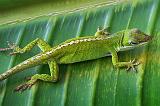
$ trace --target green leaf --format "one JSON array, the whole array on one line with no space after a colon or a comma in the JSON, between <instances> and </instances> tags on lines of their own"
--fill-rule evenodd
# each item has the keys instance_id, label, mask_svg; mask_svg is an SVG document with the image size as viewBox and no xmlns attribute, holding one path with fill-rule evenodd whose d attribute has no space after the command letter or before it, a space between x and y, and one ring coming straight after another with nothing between
<instances>
[{"instance_id":1,"label":"green leaf","mask_svg":"<svg viewBox=\"0 0 160 106\"><path fill-rule=\"evenodd\" d=\"M17 0L11 1L7 0L5 1L0 1L1 10L5 10L0 17L0 48L7 47L7 41L9 41L23 47L36 38L41 38L47 41L52 46L56 45L68 39L77 37L88 36L93 36L98 26L106 27L110 25L110 32L112 33L129 28L138 28L153 37L153 41L149 43L149 45L134 49L129 51L121 52L119 54L120 61L128 61L135 58L139 60L142 63L137 67L138 73L132 72L126 72L124 68L119 70L113 67L111 60L111 57L106 57L94 60L76 63L73 64L59 65L60 69L60 80L56 83L48 83L40 81L30 89L20 93L13 92L13 89L18 85L24 82L26 77L39 73L49 73L48 65L43 65L34 67L12 76L6 80L0 82L0 106L29 106L33 105L38 106L90 106L94 105L97 106L142 106L140 105L149 106L159 106L160 104L159 100L160 96L160 74L159 69L160 65L159 56L159 41L158 37L160 34L160 0L146 0L130 2L123 1L119 2L107 1L102 0L98 1L89 0L88 2L84 0L76 1L72 0L68 1L53 1L47 0L45 4L42 0L36 2L21 0L24 2L13 5L12 3ZM21 55L9 56L7 52L0 52L0 73L4 72L9 68L14 66L28 58L35 55L41 51L36 46L32 51ZM7 4L6 8L3 4Z\"/></svg>"}]
</instances>

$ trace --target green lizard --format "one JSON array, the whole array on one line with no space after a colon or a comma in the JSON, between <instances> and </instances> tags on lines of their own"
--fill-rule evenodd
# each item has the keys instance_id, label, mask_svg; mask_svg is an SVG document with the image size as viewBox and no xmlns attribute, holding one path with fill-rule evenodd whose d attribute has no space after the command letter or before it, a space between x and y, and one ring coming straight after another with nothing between
<instances>
[{"instance_id":1,"label":"green lizard","mask_svg":"<svg viewBox=\"0 0 160 106\"><path fill-rule=\"evenodd\" d=\"M14 90L18 91L22 91L28 88L29 88L39 80L50 82L56 82L58 79L59 73L58 68L58 64L66 64L78 62L95 59L107 56L112 55L112 62L114 66L118 68L121 67L127 67L127 69L133 68L134 70L134 66L138 65L140 63L136 61L135 60L127 62L119 62L118 59L117 52L120 51L124 51L128 49L132 49L138 46L140 46L150 41L151 37L137 29L136 28L132 29L123 30L113 34L108 33L105 29L99 29L98 27L97 31L94 36L83 37L75 38L68 40L52 48L46 42L41 39L37 38L22 49L17 46L13 47L11 47L14 51L10 54L21 54L29 51L36 45L38 45L43 52L40 53L28 59L12 68L5 72L0 75L0 81L1 81L16 73L26 69L32 67L42 64L49 64L50 71L50 75L46 74L37 74L32 76L28 82L19 86ZM0 49L0 51L10 50L7 48L5 49Z\"/></svg>"}]
</instances>

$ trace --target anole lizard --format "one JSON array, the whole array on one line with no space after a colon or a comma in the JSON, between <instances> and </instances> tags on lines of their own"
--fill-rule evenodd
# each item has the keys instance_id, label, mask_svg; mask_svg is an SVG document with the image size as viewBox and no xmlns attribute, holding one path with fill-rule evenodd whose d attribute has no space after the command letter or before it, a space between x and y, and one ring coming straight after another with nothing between
<instances>
[{"instance_id":1,"label":"anole lizard","mask_svg":"<svg viewBox=\"0 0 160 106\"><path fill-rule=\"evenodd\" d=\"M38 45L43 52L40 53L30 58L10 69L0 75L0 81L1 81L18 72L20 72L28 68L36 66L42 64L49 64L50 71L50 75L46 74L37 74L32 76L28 82L19 86L14 90L18 91L22 91L28 88L29 88L39 80L50 82L56 82L58 79L59 73L58 68L58 64L66 64L78 62L95 59L107 56L108 54L112 55L112 62L114 66L118 68L121 67L127 67L127 69L133 68L134 70L134 66L138 65L140 63L133 60L134 61L124 62L119 62L118 59L117 52L120 51L124 51L128 49L132 49L138 46L140 46L150 41L151 37L137 29L136 28L132 29L123 30L113 34L108 33L105 29L102 29L98 28L97 31L94 36L83 37L75 38L68 40L54 47L52 47L46 43L46 42L41 39L38 38L33 41L27 45L23 48L22 49L17 46L16 45L13 49L13 53L11 54L21 54L29 51L36 45ZM0 51L5 51L5 49L0 49ZM10 48L6 48L7 51Z\"/></svg>"}]
</instances>

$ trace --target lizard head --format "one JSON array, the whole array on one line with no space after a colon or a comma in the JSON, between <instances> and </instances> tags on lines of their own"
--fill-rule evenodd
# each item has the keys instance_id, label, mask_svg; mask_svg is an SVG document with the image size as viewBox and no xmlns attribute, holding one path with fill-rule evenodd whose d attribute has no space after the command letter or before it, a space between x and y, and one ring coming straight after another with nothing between
<instances>
[{"instance_id":1,"label":"lizard head","mask_svg":"<svg viewBox=\"0 0 160 106\"><path fill-rule=\"evenodd\" d=\"M151 41L152 37L148 35L136 28L132 29L128 30L130 31L126 31L128 32L124 34L127 34L125 35L124 36L123 44L127 46L133 46L141 44L144 44L150 41Z\"/></svg>"}]
</instances>

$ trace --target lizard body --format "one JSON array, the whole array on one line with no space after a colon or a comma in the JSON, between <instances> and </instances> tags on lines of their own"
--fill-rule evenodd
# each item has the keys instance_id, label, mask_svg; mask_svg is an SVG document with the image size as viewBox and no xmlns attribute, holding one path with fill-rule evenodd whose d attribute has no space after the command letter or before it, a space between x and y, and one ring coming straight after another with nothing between
<instances>
[{"instance_id":1,"label":"lizard body","mask_svg":"<svg viewBox=\"0 0 160 106\"><path fill-rule=\"evenodd\" d=\"M17 87L16 90L18 91L22 91L32 86L37 80L41 80L51 82L56 82L58 78L58 64L66 64L78 62L95 59L107 56L109 54L113 55L112 56L112 62L115 67L123 67L134 68L135 65L139 64L134 62L136 61L124 62L119 62L118 59L117 52L123 50L123 48L127 48L132 49L141 44L146 43L151 40L151 37L142 32L137 29L133 29L125 30L120 31L111 35L104 31L104 29L102 30L98 29L94 36L75 38L68 40L52 48L44 41L43 40L38 38L30 43L22 49L18 47L15 47L14 50L13 54L29 52L35 45L38 45L43 52L40 53L28 59L23 62L12 68L0 75L0 81L5 79L14 74L28 68L33 67L37 65L49 63L50 71L51 75L45 74L37 74L31 77L31 79L26 83Z\"/></svg>"}]
</instances>

